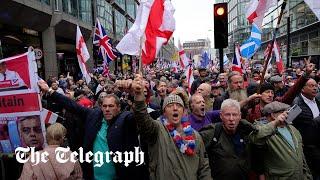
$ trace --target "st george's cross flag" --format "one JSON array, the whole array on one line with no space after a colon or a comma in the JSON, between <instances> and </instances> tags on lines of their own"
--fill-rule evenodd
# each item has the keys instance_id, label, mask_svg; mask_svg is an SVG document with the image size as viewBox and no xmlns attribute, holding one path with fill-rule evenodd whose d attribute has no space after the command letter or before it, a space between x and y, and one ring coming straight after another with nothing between
<instances>
[{"instance_id":1,"label":"st george's cross flag","mask_svg":"<svg viewBox=\"0 0 320 180\"><path fill-rule=\"evenodd\" d=\"M85 63L87 62L90 57L90 55L89 53L83 37L81 32L79 26L77 26L76 43L76 51L79 65L84 78L85 78L87 85L91 80L91 78L88 73L87 68Z\"/></svg>"},{"instance_id":2,"label":"st george's cross flag","mask_svg":"<svg viewBox=\"0 0 320 180\"><path fill-rule=\"evenodd\" d=\"M142 0L139 7L137 12L137 16L136 20L133 25L129 30L127 34L121 40L116 47L119 52L123 54L134 55L139 55L142 48L141 56L142 63L147 65L152 63L155 59L162 46L168 42L173 33L175 29L175 21L173 15L175 10L170 0Z\"/></svg>"}]
</instances>

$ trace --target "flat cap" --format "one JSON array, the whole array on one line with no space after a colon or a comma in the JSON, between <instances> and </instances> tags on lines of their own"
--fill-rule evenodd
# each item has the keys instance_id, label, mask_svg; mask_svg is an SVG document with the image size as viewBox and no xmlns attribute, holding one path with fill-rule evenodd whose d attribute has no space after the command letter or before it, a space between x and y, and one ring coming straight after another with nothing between
<instances>
[{"instance_id":1,"label":"flat cap","mask_svg":"<svg viewBox=\"0 0 320 180\"><path fill-rule=\"evenodd\" d=\"M281 82L282 80L282 78L278 75L274 76L270 78L271 83Z\"/></svg>"},{"instance_id":2,"label":"flat cap","mask_svg":"<svg viewBox=\"0 0 320 180\"><path fill-rule=\"evenodd\" d=\"M289 109L290 107L290 105L276 101L273 102L268 104L263 108L262 113L265 115L278 112L283 111L285 111Z\"/></svg>"}]
</instances>

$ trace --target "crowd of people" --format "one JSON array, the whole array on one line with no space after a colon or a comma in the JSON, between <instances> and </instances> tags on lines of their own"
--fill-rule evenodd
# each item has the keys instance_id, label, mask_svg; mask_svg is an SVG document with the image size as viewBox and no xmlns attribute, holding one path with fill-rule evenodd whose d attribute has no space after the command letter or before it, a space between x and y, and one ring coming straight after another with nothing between
<instances>
[{"instance_id":1,"label":"crowd of people","mask_svg":"<svg viewBox=\"0 0 320 180\"><path fill-rule=\"evenodd\" d=\"M138 166L134 162L127 167L122 163L107 163L99 167L91 163L82 163L80 170L78 164L68 165L67 172L61 173L62 166L54 162L49 165L36 167L25 164L20 179L26 179L37 176L39 180L44 176L72 177L76 179L164 179L183 179L187 180L200 179L221 179L225 180L266 179L320 179L320 102L317 98L320 86L320 73L315 72L315 65L306 60L304 68L288 71L284 74L279 74L275 71L268 74L262 79L261 72L257 70L247 70L244 74L233 71L222 73L204 68L193 69L194 80L190 88L187 77L182 72L176 73L160 69L152 68L143 74L112 75L105 77L98 73L90 74L91 82L87 83L81 79L76 81L71 75L51 77L46 81L38 81L41 91L43 107L59 115L59 123L58 130L47 129L48 148L59 146L69 146L71 151L75 151L82 146L85 152L112 151L126 152L133 151L135 147L140 147L145 154L145 164ZM291 106L297 104L303 111L289 124L286 120ZM58 139L52 144L52 134L61 132ZM40 172L53 168L54 173L44 174Z\"/></svg>"}]
</instances>

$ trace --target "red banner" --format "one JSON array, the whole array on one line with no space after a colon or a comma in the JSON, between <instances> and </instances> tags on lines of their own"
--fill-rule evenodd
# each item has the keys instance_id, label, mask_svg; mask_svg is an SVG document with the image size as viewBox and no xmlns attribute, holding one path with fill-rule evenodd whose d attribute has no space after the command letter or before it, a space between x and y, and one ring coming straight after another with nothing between
<instances>
[{"instance_id":1,"label":"red banner","mask_svg":"<svg viewBox=\"0 0 320 180\"><path fill-rule=\"evenodd\" d=\"M0 96L0 114L5 113L12 113L23 112L36 111L40 111L40 106L39 102L38 95L37 93L27 93L23 94L18 94L12 95Z\"/></svg>"}]
</instances>

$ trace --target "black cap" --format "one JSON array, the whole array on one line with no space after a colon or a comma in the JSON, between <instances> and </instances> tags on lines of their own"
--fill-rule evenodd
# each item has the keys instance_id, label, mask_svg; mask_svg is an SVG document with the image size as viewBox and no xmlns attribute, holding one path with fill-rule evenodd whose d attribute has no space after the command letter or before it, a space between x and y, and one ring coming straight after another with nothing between
<instances>
[{"instance_id":1,"label":"black cap","mask_svg":"<svg viewBox=\"0 0 320 180\"><path fill-rule=\"evenodd\" d=\"M274 92L274 86L272 84L268 83L264 83L261 85L260 92L261 93L262 93L267 90L273 90Z\"/></svg>"}]
</instances>

